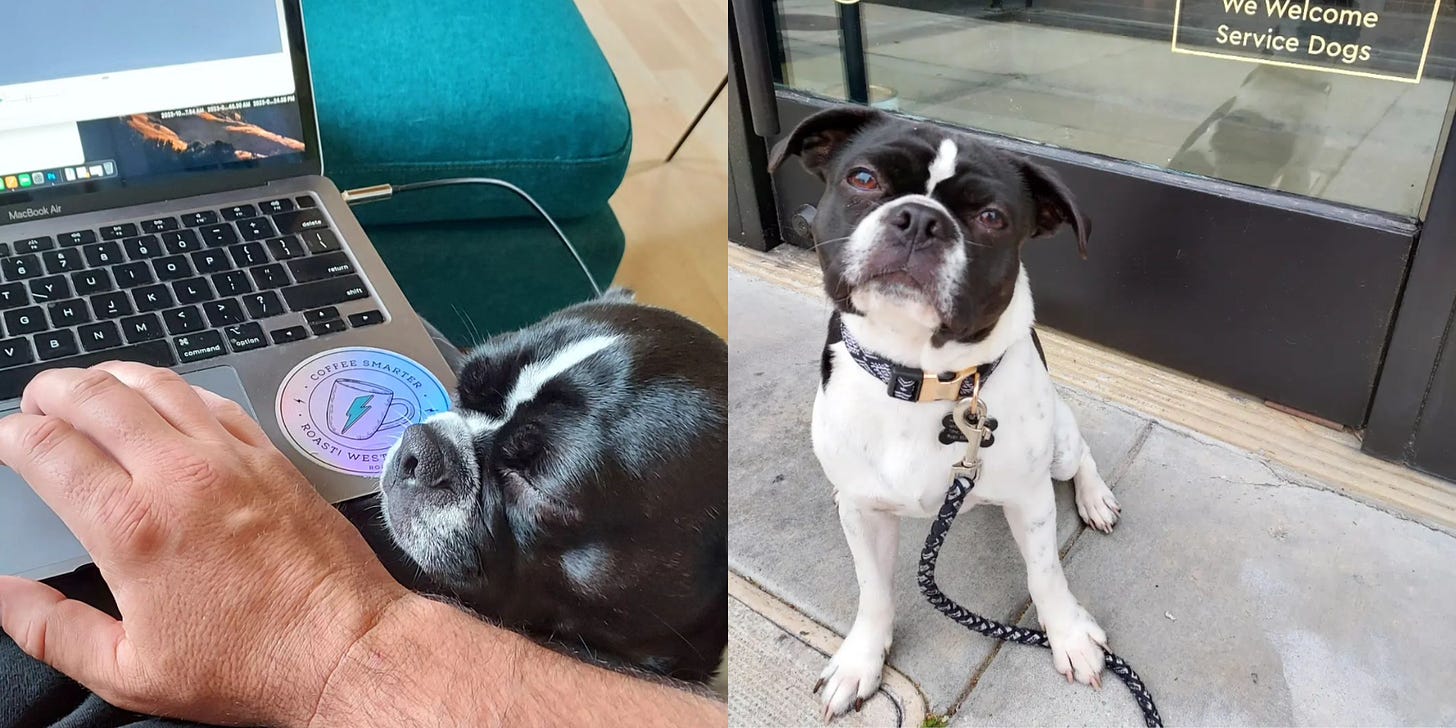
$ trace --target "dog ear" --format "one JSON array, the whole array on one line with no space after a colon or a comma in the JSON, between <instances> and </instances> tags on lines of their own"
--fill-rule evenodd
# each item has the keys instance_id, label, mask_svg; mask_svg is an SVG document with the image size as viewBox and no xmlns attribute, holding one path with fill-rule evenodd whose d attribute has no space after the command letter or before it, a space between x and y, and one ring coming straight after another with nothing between
<instances>
[{"instance_id":1,"label":"dog ear","mask_svg":"<svg viewBox=\"0 0 1456 728\"><path fill-rule=\"evenodd\" d=\"M771 173L777 170L787 156L798 155L807 170L823 179L825 167L846 141L867 125L889 118L887 114L877 109L860 106L840 106L818 112L804 119L793 131L774 146L769 159L768 168Z\"/></svg>"},{"instance_id":2,"label":"dog ear","mask_svg":"<svg viewBox=\"0 0 1456 728\"><path fill-rule=\"evenodd\" d=\"M1032 237L1045 237L1053 234L1064 224L1070 225L1075 233L1081 258L1087 259L1087 240L1090 235L1090 221L1081 212L1072 194L1056 173L1041 165L1024 158L1017 158L1024 180L1036 206L1036 225Z\"/></svg>"}]
</instances>

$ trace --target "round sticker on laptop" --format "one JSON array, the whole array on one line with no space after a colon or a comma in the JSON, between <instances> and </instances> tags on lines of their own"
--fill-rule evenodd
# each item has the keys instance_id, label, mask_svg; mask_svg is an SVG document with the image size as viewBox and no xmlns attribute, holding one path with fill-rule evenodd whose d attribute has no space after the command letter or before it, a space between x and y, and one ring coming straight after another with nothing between
<instances>
[{"instance_id":1,"label":"round sticker on laptop","mask_svg":"<svg viewBox=\"0 0 1456 728\"><path fill-rule=\"evenodd\" d=\"M349 347L322 352L300 363L285 378L277 396L276 413L283 432L296 448L324 467L347 474L375 477L381 473L389 450L408 426L450 408L450 397L443 384L422 365L397 353L369 347Z\"/></svg>"}]
</instances>

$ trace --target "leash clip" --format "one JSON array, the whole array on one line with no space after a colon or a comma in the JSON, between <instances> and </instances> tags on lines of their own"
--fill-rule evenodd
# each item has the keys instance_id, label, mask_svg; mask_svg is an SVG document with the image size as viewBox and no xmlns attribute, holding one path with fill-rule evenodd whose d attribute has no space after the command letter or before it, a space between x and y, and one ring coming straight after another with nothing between
<instances>
[{"instance_id":1,"label":"leash clip","mask_svg":"<svg viewBox=\"0 0 1456 728\"><path fill-rule=\"evenodd\" d=\"M981 464L980 451L983 439L989 431L987 413L985 403L979 399L981 381L979 371L972 373L973 385L971 396L957 401L952 411L952 418L955 425L966 438L966 450L961 460L951 467L954 476L967 478L973 481L979 476Z\"/></svg>"}]
</instances>

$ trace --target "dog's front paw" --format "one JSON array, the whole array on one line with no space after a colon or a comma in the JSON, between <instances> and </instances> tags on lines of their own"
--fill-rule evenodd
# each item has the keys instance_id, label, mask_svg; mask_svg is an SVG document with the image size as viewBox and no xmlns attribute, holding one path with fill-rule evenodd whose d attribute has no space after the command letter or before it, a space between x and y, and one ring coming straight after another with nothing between
<instances>
[{"instance_id":1,"label":"dog's front paw","mask_svg":"<svg viewBox=\"0 0 1456 728\"><path fill-rule=\"evenodd\" d=\"M822 690L823 717L826 721L853 708L857 711L878 688L888 647L879 640L864 638L852 632L826 666L814 688L815 692Z\"/></svg>"},{"instance_id":2,"label":"dog's front paw","mask_svg":"<svg viewBox=\"0 0 1456 728\"><path fill-rule=\"evenodd\" d=\"M1054 666L1058 673L1066 677L1069 683L1075 680L1101 689L1100 673L1104 665L1104 651L1107 643L1105 632L1082 607L1077 606L1074 613L1067 618L1047 625L1047 632L1051 645Z\"/></svg>"},{"instance_id":3,"label":"dog's front paw","mask_svg":"<svg viewBox=\"0 0 1456 728\"><path fill-rule=\"evenodd\" d=\"M1110 533L1120 517L1120 507L1113 493L1101 478L1095 475L1088 477L1079 474L1075 482L1075 499L1078 512L1084 523L1104 533Z\"/></svg>"}]
</instances>

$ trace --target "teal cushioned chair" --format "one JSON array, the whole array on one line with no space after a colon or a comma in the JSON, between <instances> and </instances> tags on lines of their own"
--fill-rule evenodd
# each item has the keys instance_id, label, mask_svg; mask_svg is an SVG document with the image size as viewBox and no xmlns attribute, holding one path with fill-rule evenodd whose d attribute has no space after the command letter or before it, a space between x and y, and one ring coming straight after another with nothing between
<instances>
[{"instance_id":1,"label":"teal cushioned chair","mask_svg":"<svg viewBox=\"0 0 1456 728\"><path fill-rule=\"evenodd\" d=\"M452 177L499 177L524 188L556 218L604 288L611 281L625 246L621 230L607 203L624 175L631 146L630 115L613 73L572 0L439 0L429 3L407 0L305 0L304 10L326 174L342 189ZM467 346L490 334L526 325L561 307L591 296L591 289L567 251L527 204L500 189L466 186L412 192L354 209L415 308L458 345Z\"/></svg>"}]
</instances>

